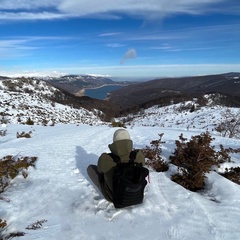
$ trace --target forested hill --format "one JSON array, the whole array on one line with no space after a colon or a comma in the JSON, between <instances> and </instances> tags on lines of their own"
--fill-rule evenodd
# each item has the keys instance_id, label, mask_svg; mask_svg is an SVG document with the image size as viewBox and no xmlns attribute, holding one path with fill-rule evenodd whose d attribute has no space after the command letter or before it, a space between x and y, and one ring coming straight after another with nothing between
<instances>
[{"instance_id":1,"label":"forested hill","mask_svg":"<svg viewBox=\"0 0 240 240\"><path fill-rule=\"evenodd\" d=\"M157 79L149 81L139 83L132 85L127 86L117 90L113 91L110 96L110 100L121 107L121 108L141 106L143 107L147 105L159 104L161 103L166 104L173 100L174 102L182 101L182 98L190 98L203 96L204 94L217 93L227 96L228 102L235 103L239 101L240 97L240 73L226 73L226 74L199 76L190 77L172 78ZM234 98L232 100L229 98Z\"/></svg>"}]
</instances>

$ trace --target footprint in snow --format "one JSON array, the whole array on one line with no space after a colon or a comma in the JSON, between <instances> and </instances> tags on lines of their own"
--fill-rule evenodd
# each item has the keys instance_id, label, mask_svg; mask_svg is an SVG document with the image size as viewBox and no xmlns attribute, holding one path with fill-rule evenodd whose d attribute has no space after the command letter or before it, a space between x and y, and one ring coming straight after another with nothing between
<instances>
[{"instance_id":1,"label":"footprint in snow","mask_svg":"<svg viewBox=\"0 0 240 240\"><path fill-rule=\"evenodd\" d=\"M102 214L110 221L112 221L113 220L123 212L124 211L120 209L116 209L112 203L106 200L101 198L100 196L96 196L94 199L95 203L95 214Z\"/></svg>"}]
</instances>

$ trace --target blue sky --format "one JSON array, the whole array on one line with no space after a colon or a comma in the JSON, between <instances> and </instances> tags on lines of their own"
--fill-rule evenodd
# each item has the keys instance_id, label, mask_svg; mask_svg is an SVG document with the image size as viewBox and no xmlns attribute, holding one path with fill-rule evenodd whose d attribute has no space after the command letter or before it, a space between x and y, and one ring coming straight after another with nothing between
<instances>
[{"instance_id":1,"label":"blue sky","mask_svg":"<svg viewBox=\"0 0 240 240\"><path fill-rule=\"evenodd\" d=\"M37 0L0 0L0 75L39 73L46 74L54 73L106 75L117 79L149 79L158 77L196 75L236 71L240 72L240 0L122 0Z\"/></svg>"}]
</instances>

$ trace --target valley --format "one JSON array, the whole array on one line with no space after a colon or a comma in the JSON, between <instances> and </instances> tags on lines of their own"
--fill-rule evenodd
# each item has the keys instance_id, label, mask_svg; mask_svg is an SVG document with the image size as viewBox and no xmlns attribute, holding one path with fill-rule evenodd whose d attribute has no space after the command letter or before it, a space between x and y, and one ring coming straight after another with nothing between
<instances>
[{"instance_id":1,"label":"valley","mask_svg":"<svg viewBox=\"0 0 240 240\"><path fill-rule=\"evenodd\" d=\"M147 109L155 105L162 106L166 106L196 99L198 105L203 106L206 104L204 98L204 94L215 94L215 100L217 104L232 107L240 107L240 73L227 73L223 74L180 78L168 78L151 80L143 82L137 82L131 83L127 82L119 83L107 78L75 75L69 75L58 78L43 78L39 77L29 78L14 78L0 77L1 89L10 91L9 94L26 95L35 100L40 97L41 101L45 98L49 103L54 102L60 104L66 105L71 108L80 109L85 109L92 112L97 112L102 121L109 121L115 117L125 116L129 114L136 114L143 109ZM104 86L121 85L121 88L112 91L105 100L94 97L85 96L84 89L99 89Z\"/></svg>"}]
</instances>

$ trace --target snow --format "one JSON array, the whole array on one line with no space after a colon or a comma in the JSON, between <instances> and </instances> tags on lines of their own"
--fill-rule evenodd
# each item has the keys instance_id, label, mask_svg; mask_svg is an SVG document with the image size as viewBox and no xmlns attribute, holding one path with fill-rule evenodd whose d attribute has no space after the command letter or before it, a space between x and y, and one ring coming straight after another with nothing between
<instances>
[{"instance_id":1,"label":"snow","mask_svg":"<svg viewBox=\"0 0 240 240\"><path fill-rule=\"evenodd\" d=\"M14 91L9 91L4 81L0 81L0 113L4 112L4 114L0 114L7 120L12 123L25 123L27 120L29 118L38 124L76 123L97 124L101 124L102 122L96 112L90 112L83 108L76 109L69 106L60 104L52 101L51 98L55 93L61 94L59 90L49 85L43 81L33 80L27 79L19 84L19 79L12 79L7 81L9 87L9 81L13 87L14 85ZM26 88L28 91L26 92Z\"/></svg>"},{"instance_id":2,"label":"snow","mask_svg":"<svg viewBox=\"0 0 240 240\"><path fill-rule=\"evenodd\" d=\"M7 155L38 156L36 169L30 168L28 177L24 179L20 176L13 180L12 185L1 195L10 202L1 200L0 219L6 219L9 226L5 232L21 231L27 233L19 239L26 240L40 240L53 239L66 240L93 239L100 240L109 239L113 240L126 239L132 240L139 239L172 239L176 240L183 239L188 240L197 239L220 240L239 239L240 233L239 223L240 201L240 189L238 185L224 178L215 172L209 173L207 181L207 187L204 191L196 193L188 191L179 185L171 181L171 174L174 170L174 166L170 167L169 171L162 173L158 173L151 170L150 175L150 183L147 185L143 204L122 209L115 209L112 203L107 202L92 183L87 174L86 169L89 164L96 164L99 156L103 152L109 152L108 144L111 143L113 134L116 129L105 125L94 125L58 124L51 126L9 124L3 129L7 129L7 135L0 138L0 157ZM127 128L134 142L134 148L144 148L153 140L158 138L158 133L164 133L163 156L166 160L175 148L175 141L182 132L188 138L201 132L201 129L186 130L186 127L152 127L139 125ZM227 147L238 148L240 140L225 138L214 135L215 139L214 143L217 147L220 143ZM42 224L42 228L36 230L26 229L28 225L40 220L48 220ZM26 132L33 131L30 139L16 138L16 132ZM233 163L228 163L228 168L231 164L240 165L239 155L233 155L232 159Z\"/></svg>"},{"instance_id":3,"label":"snow","mask_svg":"<svg viewBox=\"0 0 240 240\"><path fill-rule=\"evenodd\" d=\"M6 136L0 136L0 159L6 155L21 156L34 156L38 157L36 169L30 168L26 180L21 176L15 178L5 192L1 194L0 205L0 219L5 219L9 227L2 233L22 232L26 234L20 240L85 240L118 240L122 239L135 240L147 239L156 240L162 239L183 240L201 239L214 240L226 240L239 239L240 233L239 223L240 217L240 189L238 185L230 181L213 171L207 175L206 188L200 192L191 192L170 180L177 167L170 165L168 172L158 173L150 169L150 183L147 185L143 204L122 209L115 209L112 203L107 202L92 183L87 174L86 170L89 164L97 164L98 158L102 152L109 152L108 146L116 129L101 121L96 112L90 112L82 108L78 109L52 102L46 95L51 95L56 89L47 86L41 81L34 85L27 83L16 92L7 90L0 80L0 112L2 116L0 131L7 131ZM135 148L145 148L153 140L159 139L158 134L163 133L162 156L166 161L176 148L175 143L181 133L188 139L203 132L208 130L215 139L213 143L217 151L220 144L227 148L239 149L240 140L222 137L214 130L216 125L220 123L226 108L218 106L208 106L197 109L193 112L183 109L193 101L164 107L154 106L134 116L132 120L126 123L127 128L134 143ZM232 162L222 164L217 171L224 172L225 168L240 166L239 154L231 154ZM17 132L31 132L31 138L16 138ZM42 227L36 230L28 229L32 224L42 221ZM18 123L25 123L29 116L35 124L31 126ZM32 93L24 92L23 88L28 88ZM230 109L237 113L239 109ZM47 120L48 124L43 124L43 120Z\"/></svg>"},{"instance_id":4,"label":"snow","mask_svg":"<svg viewBox=\"0 0 240 240\"><path fill-rule=\"evenodd\" d=\"M182 104L183 103L174 104L164 107L154 106L145 110L137 115L133 115L133 119L129 122L126 123L131 126L150 126L154 127L156 126L172 128L172 127L176 128L196 129L197 132L201 129L212 131L221 121L224 121L222 114L226 112L226 107L218 105L209 105L205 107L200 108L193 112L189 112L190 106L195 103L189 101ZM239 112L239 108L227 108L232 112L236 114ZM122 117L121 120L127 119L129 117Z\"/></svg>"}]
</instances>

